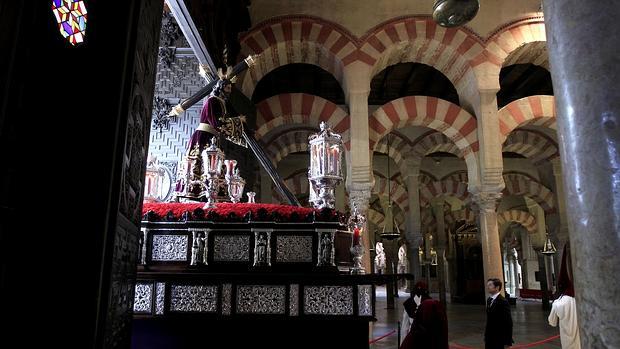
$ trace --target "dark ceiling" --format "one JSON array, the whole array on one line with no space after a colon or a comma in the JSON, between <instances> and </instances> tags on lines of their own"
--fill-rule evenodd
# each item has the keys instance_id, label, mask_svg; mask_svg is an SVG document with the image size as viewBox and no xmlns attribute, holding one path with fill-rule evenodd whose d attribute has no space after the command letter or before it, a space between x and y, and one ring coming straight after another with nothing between
<instances>
[{"instance_id":1,"label":"dark ceiling","mask_svg":"<svg viewBox=\"0 0 620 349\"><path fill-rule=\"evenodd\" d=\"M238 38L240 33L244 32L251 27L251 23L248 8L251 4L251 0L184 0L184 1L199 32L216 67L225 69L227 65L234 66L239 59L240 46Z\"/></svg>"},{"instance_id":2,"label":"dark ceiling","mask_svg":"<svg viewBox=\"0 0 620 349\"><path fill-rule=\"evenodd\" d=\"M392 100L406 96L420 95L441 98L449 101L458 105L459 101L458 95L455 88L447 77L434 68L424 64L416 63L399 63L394 65L389 66L374 76L371 82L371 90L368 100L370 105L382 105Z\"/></svg>"},{"instance_id":3,"label":"dark ceiling","mask_svg":"<svg viewBox=\"0 0 620 349\"><path fill-rule=\"evenodd\" d=\"M272 71L262 78L257 85L252 96L252 102L257 103L267 98L283 93L305 93L319 96L332 102L340 105L344 104L344 93L339 83L332 74L314 65L297 63L283 66Z\"/></svg>"},{"instance_id":4,"label":"dark ceiling","mask_svg":"<svg viewBox=\"0 0 620 349\"><path fill-rule=\"evenodd\" d=\"M497 94L497 98L498 108L501 108L513 101L525 97L535 95L553 95L553 91L550 73L545 68L531 64L516 64L502 68L500 75L500 89Z\"/></svg>"}]
</instances>

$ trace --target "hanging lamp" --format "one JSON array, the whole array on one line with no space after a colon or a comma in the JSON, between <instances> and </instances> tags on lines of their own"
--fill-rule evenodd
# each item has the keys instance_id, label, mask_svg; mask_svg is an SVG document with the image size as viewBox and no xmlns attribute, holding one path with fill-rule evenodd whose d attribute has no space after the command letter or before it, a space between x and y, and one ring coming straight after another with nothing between
<instances>
[{"instance_id":1,"label":"hanging lamp","mask_svg":"<svg viewBox=\"0 0 620 349\"><path fill-rule=\"evenodd\" d=\"M391 189L390 159L390 137L388 133L387 138L387 173L388 195L388 205L385 220L385 222L389 222L384 225L382 232L380 235L382 239L391 240L397 239L400 235L400 231L397 225L395 225L392 208ZM394 227L396 227L396 231L394 231ZM385 229L387 225L388 229Z\"/></svg>"}]
</instances>

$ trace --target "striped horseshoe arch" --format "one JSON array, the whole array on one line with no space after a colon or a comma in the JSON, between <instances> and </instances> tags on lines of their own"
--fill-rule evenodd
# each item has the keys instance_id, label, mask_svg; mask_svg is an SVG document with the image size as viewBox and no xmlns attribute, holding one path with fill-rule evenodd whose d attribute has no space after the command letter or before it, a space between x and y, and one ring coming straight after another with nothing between
<instances>
[{"instance_id":1,"label":"striped horseshoe arch","mask_svg":"<svg viewBox=\"0 0 620 349\"><path fill-rule=\"evenodd\" d=\"M556 129L556 115L554 97L546 95L536 95L519 99L512 102L500 109L498 114L500 131L501 132L500 141L503 143L508 135L516 128L524 126L538 126Z\"/></svg>"},{"instance_id":2,"label":"striped horseshoe arch","mask_svg":"<svg viewBox=\"0 0 620 349\"><path fill-rule=\"evenodd\" d=\"M498 225L501 226L507 223L511 222L515 222L520 224L531 234L536 232L537 224L536 219L533 215L528 212L520 210L507 210L509 211L504 211L498 214L497 218L498 220Z\"/></svg>"},{"instance_id":3,"label":"striped horseshoe arch","mask_svg":"<svg viewBox=\"0 0 620 349\"><path fill-rule=\"evenodd\" d=\"M346 147L350 146L349 137L349 115L341 108L332 102L317 96L301 93L289 93L273 96L264 100L257 104L257 125L260 125L256 133L256 138L261 139L267 136L271 132L275 132L279 127L289 125L316 127L323 121L328 122L333 130L341 135Z\"/></svg>"},{"instance_id":4,"label":"striped horseshoe arch","mask_svg":"<svg viewBox=\"0 0 620 349\"><path fill-rule=\"evenodd\" d=\"M520 173L504 173L503 178L505 183L505 187L502 194L506 196L512 195L517 196L527 196L539 204L546 214L553 213L555 212L554 199L554 195L552 191L533 178Z\"/></svg>"}]
</instances>

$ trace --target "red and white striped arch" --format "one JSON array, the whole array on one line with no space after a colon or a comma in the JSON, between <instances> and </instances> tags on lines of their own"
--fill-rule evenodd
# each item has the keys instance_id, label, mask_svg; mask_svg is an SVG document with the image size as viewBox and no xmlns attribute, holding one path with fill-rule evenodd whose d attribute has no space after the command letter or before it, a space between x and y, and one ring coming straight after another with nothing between
<instances>
[{"instance_id":1,"label":"red and white striped arch","mask_svg":"<svg viewBox=\"0 0 620 349\"><path fill-rule=\"evenodd\" d=\"M341 108L332 102L317 96L301 93L287 93L274 96L264 100L257 104L257 122L258 128L256 132L256 138L261 139L271 132L282 126L292 125L301 126L318 127L321 121L327 122L335 132L341 134L343 141L348 150L350 145L349 136L349 115Z\"/></svg>"},{"instance_id":2,"label":"red and white striped arch","mask_svg":"<svg viewBox=\"0 0 620 349\"><path fill-rule=\"evenodd\" d=\"M500 141L503 143L510 132L519 127L526 126L538 126L556 129L556 116L554 96L544 95L536 95L519 99L512 102L501 108L498 113L500 132Z\"/></svg>"},{"instance_id":3,"label":"red and white striped arch","mask_svg":"<svg viewBox=\"0 0 620 349\"><path fill-rule=\"evenodd\" d=\"M388 102L373 113L369 120L369 147L374 150L378 141L394 129L410 126L424 126L441 132L454 142L461 151L464 157L471 156L478 151L479 146L476 131L476 119L469 113L457 105L442 99L426 96L407 96Z\"/></svg>"},{"instance_id":4,"label":"red and white striped arch","mask_svg":"<svg viewBox=\"0 0 620 349\"><path fill-rule=\"evenodd\" d=\"M450 179L445 181L438 181L430 183L420 188L420 196L421 206L425 206L429 204L433 198L444 196L452 196L457 198L464 202L468 200L469 194L467 190L467 183L451 181Z\"/></svg>"},{"instance_id":5,"label":"red and white striped arch","mask_svg":"<svg viewBox=\"0 0 620 349\"><path fill-rule=\"evenodd\" d=\"M375 175L375 184L373 190L374 193L385 197L391 197L393 202L397 204L401 209L406 212L409 210L408 203L408 194L406 189L400 184L393 180L389 181L390 189L390 195L388 195L388 180L387 178Z\"/></svg>"},{"instance_id":6,"label":"red and white striped arch","mask_svg":"<svg viewBox=\"0 0 620 349\"><path fill-rule=\"evenodd\" d=\"M503 66L505 67L516 64L533 64L544 68L549 71L550 69L549 64L549 60L546 42L544 41L535 41L523 45L516 49L506 57Z\"/></svg>"},{"instance_id":7,"label":"red and white striped arch","mask_svg":"<svg viewBox=\"0 0 620 349\"><path fill-rule=\"evenodd\" d=\"M462 153L458 147L454 143L454 142L441 132L431 132L415 140L412 149L414 156L420 159L429 154L436 152L444 152L453 154L460 158L463 158Z\"/></svg>"},{"instance_id":8,"label":"red and white striped arch","mask_svg":"<svg viewBox=\"0 0 620 349\"><path fill-rule=\"evenodd\" d=\"M536 16L516 21L506 26L504 26L494 34L490 36L486 43L486 49L490 55L501 62L500 66L506 66L511 62L518 61L521 63L535 63L541 61L540 50L525 50L518 52L516 50L521 50L524 46L532 43L540 46L540 42L546 42L546 37L543 16ZM510 57L512 53L518 53L518 55Z\"/></svg>"},{"instance_id":9,"label":"red and white striped arch","mask_svg":"<svg viewBox=\"0 0 620 349\"><path fill-rule=\"evenodd\" d=\"M456 105L447 101L433 97L423 96L408 96L388 102L373 113L369 119L369 147L374 150L379 140L395 129L410 126L424 126L443 133L458 147L467 164L470 180L476 182L478 162L476 155L479 149L479 144L476 131L477 125L476 120L470 113Z\"/></svg>"},{"instance_id":10,"label":"red and white striped arch","mask_svg":"<svg viewBox=\"0 0 620 349\"><path fill-rule=\"evenodd\" d=\"M536 233L537 226L536 219L531 213L525 211L513 209L501 212L497 215L498 225L499 227L507 223L514 222L521 224L529 233Z\"/></svg>"},{"instance_id":11,"label":"red and white striped arch","mask_svg":"<svg viewBox=\"0 0 620 349\"><path fill-rule=\"evenodd\" d=\"M527 158L531 159L534 164L553 159L559 156L559 150L556 142L546 135L540 132L524 129L516 129L508 135L503 145L502 152L511 152L519 154Z\"/></svg>"},{"instance_id":12,"label":"red and white striped arch","mask_svg":"<svg viewBox=\"0 0 620 349\"><path fill-rule=\"evenodd\" d=\"M288 154L298 152L304 152L308 151L308 137L318 131L318 128L312 128L306 127L304 128L299 128L286 130L280 134L275 136L271 139L266 147L266 151L272 161L276 164L287 156Z\"/></svg>"},{"instance_id":13,"label":"red and white striped arch","mask_svg":"<svg viewBox=\"0 0 620 349\"><path fill-rule=\"evenodd\" d=\"M417 62L429 65L440 71L456 86L466 72L479 62L486 61L483 43L475 34L463 28L445 28L438 25L430 17L413 17L409 16L395 19L381 24L373 29L364 37L359 50L358 59L364 62L372 67L371 77L390 65L403 62Z\"/></svg>"},{"instance_id":14,"label":"red and white striped arch","mask_svg":"<svg viewBox=\"0 0 620 349\"><path fill-rule=\"evenodd\" d=\"M535 179L526 175L518 173L504 173L503 178L505 183L505 187L503 191L504 196L514 195L515 196L525 196L529 197L540 205L546 214L555 212L554 196L553 192Z\"/></svg>"},{"instance_id":15,"label":"red and white striped arch","mask_svg":"<svg viewBox=\"0 0 620 349\"><path fill-rule=\"evenodd\" d=\"M399 168L401 172L405 172L406 168L404 167L405 161L405 157L411 154L412 149L411 146L411 142L403 135L397 132L391 132L389 138L389 143L387 136L382 138L377 145L374 151L385 154L388 154L392 158ZM389 144L389 150L388 147L388 142Z\"/></svg>"},{"instance_id":16,"label":"red and white striped arch","mask_svg":"<svg viewBox=\"0 0 620 349\"><path fill-rule=\"evenodd\" d=\"M273 70L281 66L294 63L303 63L315 65L331 73L342 85L344 61L347 56L354 56L357 49L356 39L345 29L334 23L316 17L302 16L285 16L272 18L259 24L241 38L241 51L244 56L252 54L259 55L256 64L249 69L244 76L242 86L243 93L250 99L256 86L260 79Z\"/></svg>"}]
</instances>

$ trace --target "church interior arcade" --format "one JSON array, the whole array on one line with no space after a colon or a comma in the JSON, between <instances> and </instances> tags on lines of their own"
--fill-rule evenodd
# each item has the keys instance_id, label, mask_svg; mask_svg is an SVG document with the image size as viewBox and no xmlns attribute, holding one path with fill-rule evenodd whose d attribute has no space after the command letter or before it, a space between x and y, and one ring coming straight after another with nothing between
<instances>
[{"instance_id":1,"label":"church interior arcade","mask_svg":"<svg viewBox=\"0 0 620 349\"><path fill-rule=\"evenodd\" d=\"M600 48L601 61L585 66L572 60L565 35L582 35L563 23L572 15L565 10L571 6L585 23L598 31L608 14L598 24L586 15L593 13L573 0L463 1L480 7L460 24L446 24L436 13L443 1L132 0L110 33L102 20L115 14L100 1L51 0L52 8L34 10L32 18L25 17L29 11L24 4L0 16L16 26L25 25L13 35L2 33L11 54L2 60L2 148L13 149L28 135L49 145L48 154L73 154L71 160L58 157L48 166L72 172L73 183L65 186L68 174L52 173L59 188L48 188L63 204L45 210L51 217L43 222L62 222L68 233L52 241L82 245L72 255L56 251L67 263L55 259L56 283L70 284L88 299L89 320L82 323L93 337L75 339L80 345L102 348L191 347L202 342L207 331L217 341L285 347L288 342L274 332L286 332L316 346L398 348L415 318L407 312L406 302L421 285L446 310L450 348L484 348L485 315L495 298L487 298L489 280L498 279L509 306L515 347L568 347L561 331L546 322L553 305L566 291L563 277L570 277L583 348L612 348L620 345L620 328L612 324L619 303L603 310L599 301L591 299L585 288L618 270L617 189L614 184L619 139L616 128L617 91L594 95L574 91L601 91L600 86L620 71L604 62L613 61L606 47ZM55 73L45 71L38 79L27 68L38 56L55 53L60 61L76 61L84 97L74 103L93 115L63 110L53 134L69 135L62 123L79 123L81 131L56 143L48 135L33 135L23 120L8 115L45 115L47 108L29 103L37 79L45 90L54 86ZM21 229L32 212L17 207L15 200L35 182L18 173L33 163L11 162L2 178L2 224ZM18 294L13 259L2 266L3 292ZM88 207L77 207L66 188L89 188ZM86 269L83 285L69 272L77 259ZM87 226L94 236L81 240L72 230ZM53 31L43 38L35 34L51 24ZM577 70L584 76L598 76L601 80L575 78ZM86 156L70 150L83 143ZM619 42L620 35L608 33L610 44ZM235 328L247 327L247 336L237 336ZM591 69L607 67L609 71L586 74ZM303 330L313 328L324 337Z\"/></svg>"}]
</instances>

